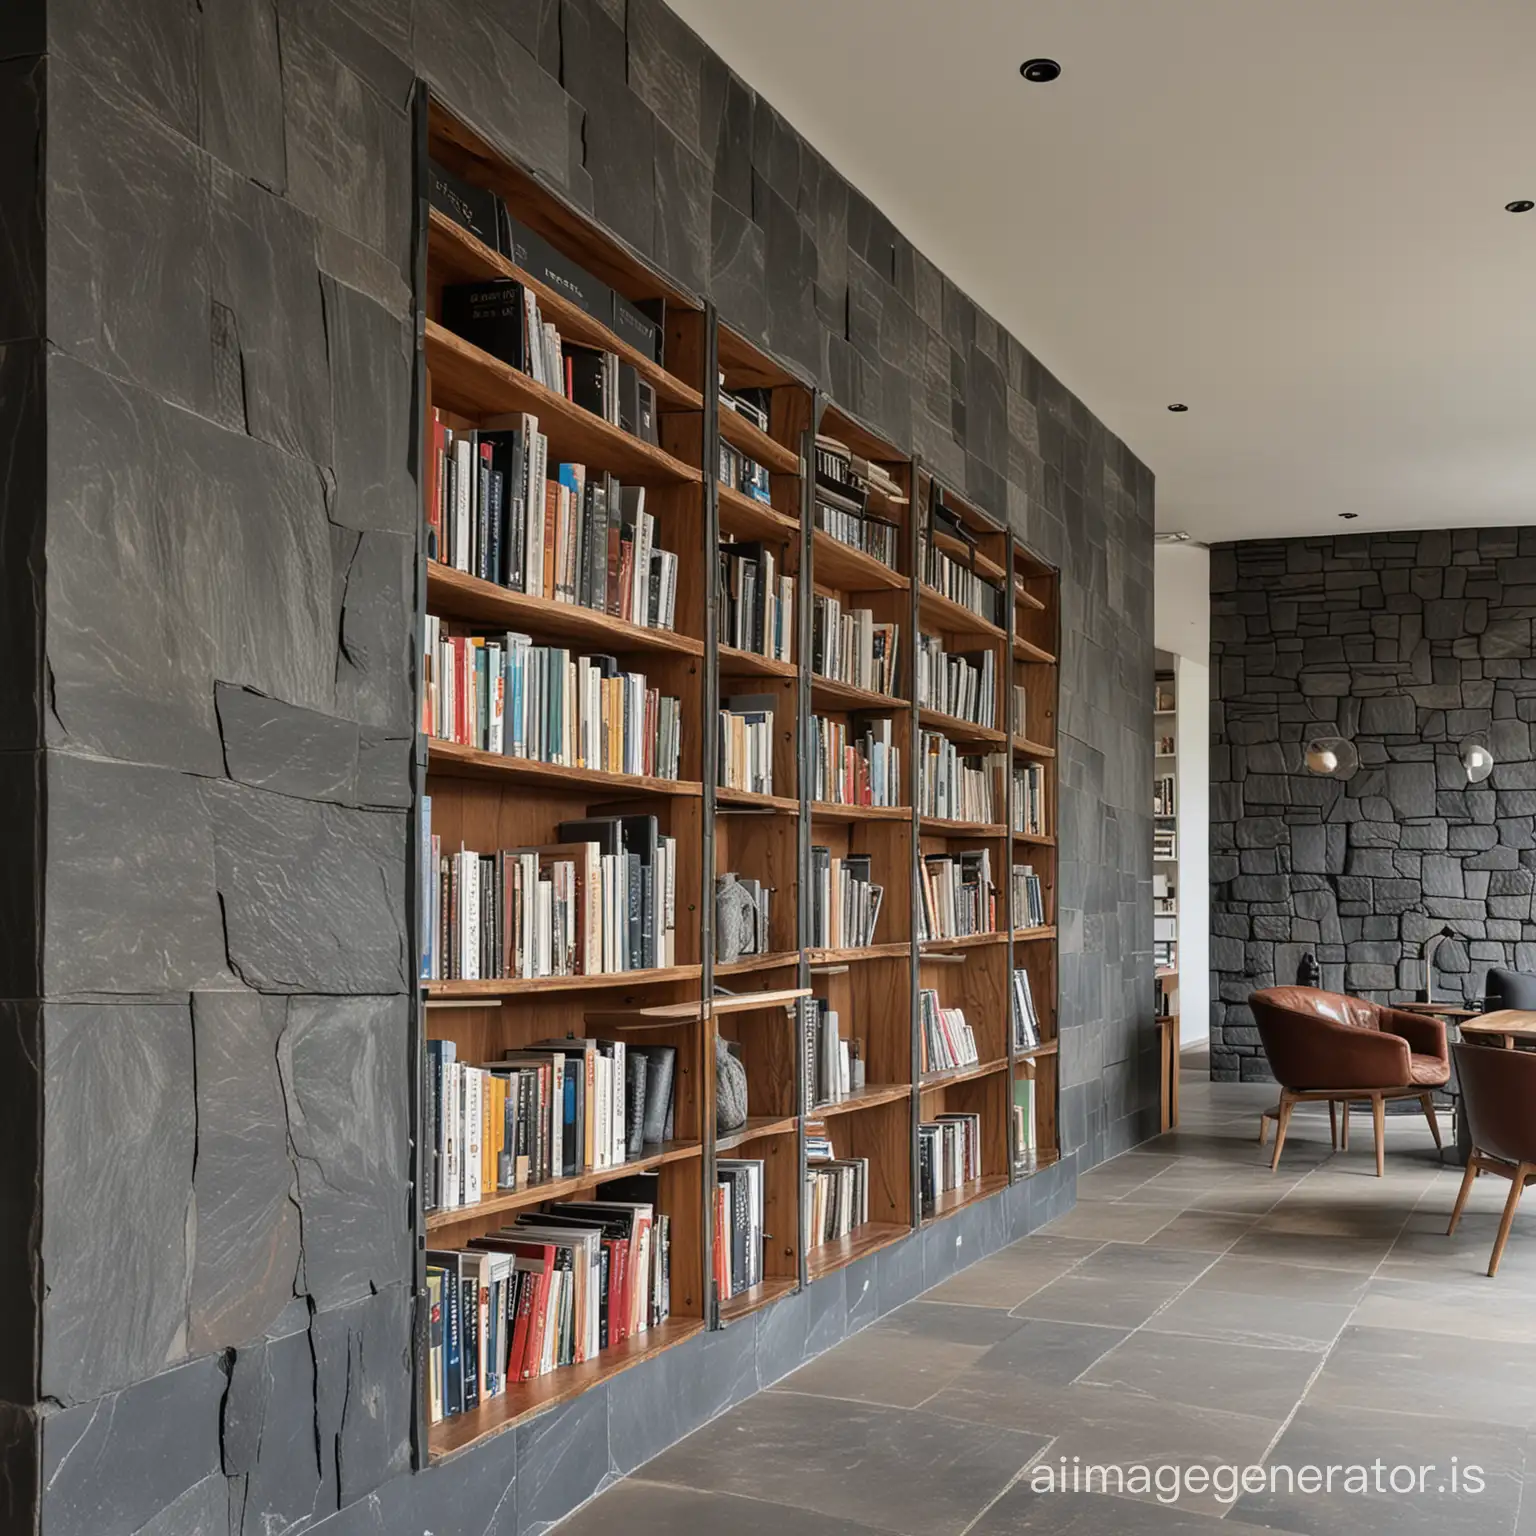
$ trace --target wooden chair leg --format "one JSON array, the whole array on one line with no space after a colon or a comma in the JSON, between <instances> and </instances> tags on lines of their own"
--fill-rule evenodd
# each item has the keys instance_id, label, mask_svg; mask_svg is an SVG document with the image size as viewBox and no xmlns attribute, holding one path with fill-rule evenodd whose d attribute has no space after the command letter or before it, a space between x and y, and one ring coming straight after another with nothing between
<instances>
[{"instance_id":1,"label":"wooden chair leg","mask_svg":"<svg viewBox=\"0 0 1536 1536\"><path fill-rule=\"evenodd\" d=\"M1384 1139L1385 1117L1384 1111L1385 1103L1384 1098L1379 1093L1373 1095L1371 1100L1377 1177L1384 1177Z\"/></svg>"},{"instance_id":2,"label":"wooden chair leg","mask_svg":"<svg viewBox=\"0 0 1536 1536\"><path fill-rule=\"evenodd\" d=\"M1340 1150L1347 1152L1349 1147L1349 1138L1350 1102L1347 1098L1340 1102Z\"/></svg>"},{"instance_id":3,"label":"wooden chair leg","mask_svg":"<svg viewBox=\"0 0 1536 1536\"><path fill-rule=\"evenodd\" d=\"M1491 1278L1496 1275L1527 1176L1536 1172L1536 1164L1522 1162L1515 1171L1511 1183L1511 1188L1495 1241L1487 1274Z\"/></svg>"},{"instance_id":4,"label":"wooden chair leg","mask_svg":"<svg viewBox=\"0 0 1536 1536\"><path fill-rule=\"evenodd\" d=\"M1329 1111L1331 1142L1335 1150L1338 1148L1337 1100L1329 1100Z\"/></svg>"},{"instance_id":5,"label":"wooden chair leg","mask_svg":"<svg viewBox=\"0 0 1536 1536\"><path fill-rule=\"evenodd\" d=\"M1478 1152L1475 1147L1471 1152L1451 1215L1446 1235L1453 1235L1462 1215L1478 1172L1477 1163Z\"/></svg>"},{"instance_id":6,"label":"wooden chair leg","mask_svg":"<svg viewBox=\"0 0 1536 1536\"><path fill-rule=\"evenodd\" d=\"M1278 1166L1286 1134L1294 1100L1289 1090L1283 1090L1277 1112L1276 1139L1271 1167L1273 1172Z\"/></svg>"},{"instance_id":7,"label":"wooden chair leg","mask_svg":"<svg viewBox=\"0 0 1536 1536\"><path fill-rule=\"evenodd\" d=\"M1267 1144L1271 1122L1277 1115L1277 1110L1267 1110L1261 1114L1259 1138L1259 1144L1262 1149Z\"/></svg>"},{"instance_id":8,"label":"wooden chair leg","mask_svg":"<svg viewBox=\"0 0 1536 1536\"><path fill-rule=\"evenodd\" d=\"M1437 1149L1444 1149L1441 1134L1433 1104L1432 1092L1426 1092L1420 1095L1420 1101Z\"/></svg>"}]
</instances>

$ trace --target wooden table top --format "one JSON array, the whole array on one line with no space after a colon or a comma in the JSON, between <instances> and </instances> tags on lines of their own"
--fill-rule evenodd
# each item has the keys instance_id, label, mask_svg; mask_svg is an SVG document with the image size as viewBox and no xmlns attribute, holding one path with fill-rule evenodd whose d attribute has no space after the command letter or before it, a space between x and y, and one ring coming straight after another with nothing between
<instances>
[{"instance_id":1,"label":"wooden table top","mask_svg":"<svg viewBox=\"0 0 1536 1536\"><path fill-rule=\"evenodd\" d=\"M1457 1004L1446 1004L1415 1002L1389 1004L1395 1010L1459 1021L1480 1016L1476 1011Z\"/></svg>"},{"instance_id":2,"label":"wooden table top","mask_svg":"<svg viewBox=\"0 0 1536 1536\"><path fill-rule=\"evenodd\" d=\"M1536 1011L1520 1010L1500 1010L1478 1015L1460 1024L1462 1036L1490 1036L1501 1037L1507 1040L1536 1041Z\"/></svg>"}]
</instances>

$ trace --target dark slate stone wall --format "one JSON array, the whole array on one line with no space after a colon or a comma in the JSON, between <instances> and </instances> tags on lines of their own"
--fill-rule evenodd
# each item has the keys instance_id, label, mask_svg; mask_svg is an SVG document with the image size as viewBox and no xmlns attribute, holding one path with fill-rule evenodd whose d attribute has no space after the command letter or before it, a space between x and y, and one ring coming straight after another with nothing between
<instances>
[{"instance_id":1,"label":"dark slate stone wall","mask_svg":"<svg viewBox=\"0 0 1536 1536\"><path fill-rule=\"evenodd\" d=\"M6 1086L6 1255L0 1274L7 1316L36 1319L0 1345L2 1495L48 1536L535 1531L705 1417L1070 1203L1076 1172L1155 1130L1156 1054L1150 1035L1151 477L1142 464L655 0L12 0L0 17L0 441L6 478L0 513L0 796L11 832L0 888L0 1081ZM763 1315L428 1473L411 1474L407 867L415 526L411 91L419 76L482 131L890 435L914 448L1063 567L1061 818L1063 1164Z\"/></svg>"},{"instance_id":2,"label":"dark slate stone wall","mask_svg":"<svg viewBox=\"0 0 1536 1536\"><path fill-rule=\"evenodd\" d=\"M1212 549L1212 1073L1221 1080L1269 1077L1246 999L1255 988L1294 981L1302 954L1316 952L1325 987L1381 1001L1410 1000L1422 985L1421 945L1446 926L1455 932L1436 952L1436 998L1477 997L1490 964L1536 972L1536 761L1531 722L1536 720L1536 528L1497 528L1234 543ZM1317 778L1301 767L1304 739L1322 729L1357 743L1362 769L1346 783ZM1460 741L1476 733L1488 740L1497 761L1490 780L1470 786L1457 756Z\"/></svg>"}]
</instances>

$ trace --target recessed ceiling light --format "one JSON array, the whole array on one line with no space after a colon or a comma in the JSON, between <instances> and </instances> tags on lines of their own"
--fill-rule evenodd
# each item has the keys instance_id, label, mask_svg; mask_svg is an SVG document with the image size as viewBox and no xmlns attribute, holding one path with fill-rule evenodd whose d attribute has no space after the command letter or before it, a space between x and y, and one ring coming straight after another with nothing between
<instances>
[{"instance_id":1,"label":"recessed ceiling light","mask_svg":"<svg viewBox=\"0 0 1536 1536\"><path fill-rule=\"evenodd\" d=\"M1505 204L1506 211L1513 213L1524 213L1532 211L1536 207L1536 203L1529 199L1519 199Z\"/></svg>"},{"instance_id":2,"label":"recessed ceiling light","mask_svg":"<svg viewBox=\"0 0 1536 1536\"><path fill-rule=\"evenodd\" d=\"M1025 80L1031 83L1048 83L1056 80L1062 73L1061 65L1056 61L1048 58L1032 58L1020 65L1020 73Z\"/></svg>"},{"instance_id":3,"label":"recessed ceiling light","mask_svg":"<svg viewBox=\"0 0 1536 1536\"><path fill-rule=\"evenodd\" d=\"M1186 530L1167 530L1154 532L1154 544L1164 545L1179 544L1190 542L1191 535Z\"/></svg>"},{"instance_id":4,"label":"recessed ceiling light","mask_svg":"<svg viewBox=\"0 0 1536 1536\"><path fill-rule=\"evenodd\" d=\"M1185 413L1190 409L1185 403L1173 403L1168 405L1167 410L1173 413Z\"/></svg>"},{"instance_id":5,"label":"recessed ceiling light","mask_svg":"<svg viewBox=\"0 0 1536 1536\"><path fill-rule=\"evenodd\" d=\"M1338 514L1341 519L1346 520L1354 520L1360 515L1353 512L1346 512Z\"/></svg>"}]
</instances>

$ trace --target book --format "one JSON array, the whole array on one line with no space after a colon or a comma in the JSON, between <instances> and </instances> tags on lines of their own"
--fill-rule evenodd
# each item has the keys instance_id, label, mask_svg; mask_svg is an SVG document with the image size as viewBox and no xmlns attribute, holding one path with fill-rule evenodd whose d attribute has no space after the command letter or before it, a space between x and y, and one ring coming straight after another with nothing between
<instances>
[{"instance_id":1,"label":"book","mask_svg":"<svg viewBox=\"0 0 1536 1536\"><path fill-rule=\"evenodd\" d=\"M990 649L959 653L947 652L941 638L927 634L919 634L917 657L917 701L919 705L990 729L995 725L997 688L995 651Z\"/></svg>"},{"instance_id":2,"label":"book","mask_svg":"<svg viewBox=\"0 0 1536 1536\"><path fill-rule=\"evenodd\" d=\"M990 849L963 850L924 855L920 867L919 890L919 938L923 940L949 939L999 931L996 891L992 879Z\"/></svg>"},{"instance_id":3,"label":"book","mask_svg":"<svg viewBox=\"0 0 1536 1536\"><path fill-rule=\"evenodd\" d=\"M974 1033L961 1008L942 1006L936 989L924 988L919 991L919 1025L921 1069L924 1073L950 1070L978 1064L979 1055Z\"/></svg>"},{"instance_id":4,"label":"book","mask_svg":"<svg viewBox=\"0 0 1536 1536\"><path fill-rule=\"evenodd\" d=\"M1003 613L1004 595L1002 588L973 571L931 541L926 532L920 532L918 543L918 568L921 582L994 626L1000 624ZM961 524L953 523L945 530L955 536L970 539Z\"/></svg>"},{"instance_id":5,"label":"book","mask_svg":"<svg viewBox=\"0 0 1536 1536\"><path fill-rule=\"evenodd\" d=\"M778 700L774 695L745 695L725 698L719 711L719 787L747 790L755 793L772 794L775 740L774 713Z\"/></svg>"},{"instance_id":6,"label":"book","mask_svg":"<svg viewBox=\"0 0 1536 1536\"><path fill-rule=\"evenodd\" d=\"M830 803L875 806L901 805L901 750L895 744L894 722L888 716L852 717L849 721L816 715L811 720L811 757L807 765L813 800Z\"/></svg>"},{"instance_id":7,"label":"book","mask_svg":"<svg viewBox=\"0 0 1536 1536\"><path fill-rule=\"evenodd\" d=\"M844 610L840 601L830 595L815 593L812 600L812 670L821 677L878 693L895 694L899 686L899 624L876 622L872 609Z\"/></svg>"},{"instance_id":8,"label":"book","mask_svg":"<svg viewBox=\"0 0 1536 1536\"><path fill-rule=\"evenodd\" d=\"M830 848L816 845L811 848L810 909L810 948L857 949L874 945L884 889L872 880L872 856L865 855L834 856Z\"/></svg>"},{"instance_id":9,"label":"book","mask_svg":"<svg viewBox=\"0 0 1536 1536\"><path fill-rule=\"evenodd\" d=\"M985 824L996 823L1004 809L1008 758L1002 753L983 755L964 752L939 731L919 731L916 795L919 813L932 817Z\"/></svg>"}]
</instances>

